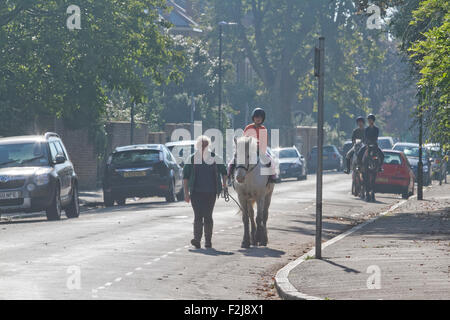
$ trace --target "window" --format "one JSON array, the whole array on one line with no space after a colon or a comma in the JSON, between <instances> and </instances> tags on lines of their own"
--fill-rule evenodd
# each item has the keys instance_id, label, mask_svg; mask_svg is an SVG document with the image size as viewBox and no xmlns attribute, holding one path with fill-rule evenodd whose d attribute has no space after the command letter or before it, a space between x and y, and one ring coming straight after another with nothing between
<instances>
[{"instance_id":1,"label":"window","mask_svg":"<svg viewBox=\"0 0 450 320\"><path fill-rule=\"evenodd\" d=\"M58 153L58 151L56 147L54 142L50 142L49 144L51 156L52 161L56 161L56 156Z\"/></svg>"},{"instance_id":2,"label":"window","mask_svg":"<svg viewBox=\"0 0 450 320\"><path fill-rule=\"evenodd\" d=\"M402 164L402 162L400 154L392 153L385 153L384 162L386 164L394 164L398 165Z\"/></svg>"},{"instance_id":3,"label":"window","mask_svg":"<svg viewBox=\"0 0 450 320\"><path fill-rule=\"evenodd\" d=\"M279 158L295 158L300 157L295 149L283 149L278 151L279 154Z\"/></svg>"},{"instance_id":4,"label":"window","mask_svg":"<svg viewBox=\"0 0 450 320\"><path fill-rule=\"evenodd\" d=\"M46 150L40 142L29 142L31 143L8 144L0 145L0 167L9 166L43 166L48 165L48 161L47 154Z\"/></svg>"},{"instance_id":5,"label":"window","mask_svg":"<svg viewBox=\"0 0 450 320\"><path fill-rule=\"evenodd\" d=\"M60 142L58 141L56 141L54 142L57 150L58 154L63 155L66 157L67 160L67 155L66 155L62 146Z\"/></svg>"},{"instance_id":6,"label":"window","mask_svg":"<svg viewBox=\"0 0 450 320\"><path fill-rule=\"evenodd\" d=\"M159 150L134 150L130 151L119 152L112 155L112 164L117 165L130 165L136 163L159 162Z\"/></svg>"}]
</instances>

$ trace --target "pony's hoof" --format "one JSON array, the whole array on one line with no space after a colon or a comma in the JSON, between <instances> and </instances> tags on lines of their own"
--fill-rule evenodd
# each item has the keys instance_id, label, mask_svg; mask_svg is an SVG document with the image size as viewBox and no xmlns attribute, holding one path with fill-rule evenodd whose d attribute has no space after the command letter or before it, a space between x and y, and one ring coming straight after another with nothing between
<instances>
[{"instance_id":1,"label":"pony's hoof","mask_svg":"<svg viewBox=\"0 0 450 320\"><path fill-rule=\"evenodd\" d=\"M241 248L245 248L246 249L250 248L250 243L248 242L242 242L241 247Z\"/></svg>"}]
</instances>

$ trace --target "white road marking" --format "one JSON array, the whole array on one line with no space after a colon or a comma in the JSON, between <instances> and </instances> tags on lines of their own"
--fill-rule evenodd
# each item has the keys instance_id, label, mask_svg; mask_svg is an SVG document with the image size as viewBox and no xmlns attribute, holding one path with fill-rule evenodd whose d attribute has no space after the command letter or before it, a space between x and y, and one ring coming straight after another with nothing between
<instances>
[{"instance_id":1,"label":"white road marking","mask_svg":"<svg viewBox=\"0 0 450 320\"><path fill-rule=\"evenodd\" d=\"M133 272L130 272L126 273L126 276L130 276L134 273Z\"/></svg>"},{"instance_id":2,"label":"white road marking","mask_svg":"<svg viewBox=\"0 0 450 320\"><path fill-rule=\"evenodd\" d=\"M113 281L118 282L119 282L123 279L119 277L120 278L117 278Z\"/></svg>"},{"instance_id":3,"label":"white road marking","mask_svg":"<svg viewBox=\"0 0 450 320\"><path fill-rule=\"evenodd\" d=\"M141 267L137 267L136 269L135 267L135 271L140 271L143 269Z\"/></svg>"}]
</instances>

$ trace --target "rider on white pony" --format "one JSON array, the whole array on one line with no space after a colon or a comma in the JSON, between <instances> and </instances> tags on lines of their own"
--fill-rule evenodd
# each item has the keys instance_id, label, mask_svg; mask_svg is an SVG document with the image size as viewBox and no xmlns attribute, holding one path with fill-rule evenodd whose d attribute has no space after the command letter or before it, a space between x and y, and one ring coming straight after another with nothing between
<instances>
[{"instance_id":1,"label":"rider on white pony","mask_svg":"<svg viewBox=\"0 0 450 320\"><path fill-rule=\"evenodd\" d=\"M273 183L275 180L275 169L274 164L267 150L268 135L266 127L263 125L266 116L265 111L261 108L255 108L252 113L252 119L253 123L247 125L244 131L244 136L256 138L258 145L258 151L261 156L265 155L267 159L265 163L269 163L271 176L269 178L269 183ZM232 175L235 167L234 158L230 163L228 173L230 177Z\"/></svg>"}]
</instances>

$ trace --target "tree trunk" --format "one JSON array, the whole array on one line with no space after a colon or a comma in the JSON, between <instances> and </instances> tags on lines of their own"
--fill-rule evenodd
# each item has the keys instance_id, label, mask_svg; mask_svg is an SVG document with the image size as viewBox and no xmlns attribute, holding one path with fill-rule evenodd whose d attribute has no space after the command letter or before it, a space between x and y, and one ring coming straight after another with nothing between
<instances>
[{"instance_id":1,"label":"tree trunk","mask_svg":"<svg viewBox=\"0 0 450 320\"><path fill-rule=\"evenodd\" d=\"M271 118L272 129L279 129L280 142L280 146L292 146L294 142L293 130L294 128L292 108L294 103L297 91L297 86L296 81L292 78L288 72L279 72L273 86L269 88Z\"/></svg>"}]
</instances>

